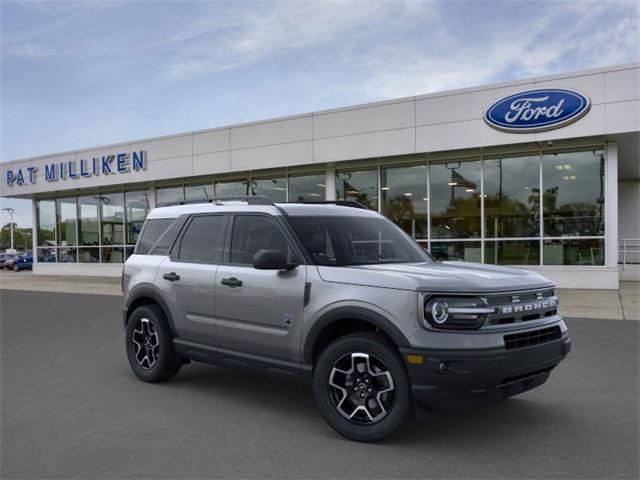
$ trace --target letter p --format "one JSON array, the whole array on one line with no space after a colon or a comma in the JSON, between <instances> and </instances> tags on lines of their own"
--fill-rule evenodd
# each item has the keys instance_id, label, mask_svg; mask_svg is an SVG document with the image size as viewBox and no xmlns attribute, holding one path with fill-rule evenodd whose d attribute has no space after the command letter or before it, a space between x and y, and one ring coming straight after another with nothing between
<instances>
[{"instance_id":1,"label":"letter p","mask_svg":"<svg viewBox=\"0 0 640 480\"><path fill-rule=\"evenodd\" d=\"M7 170L6 175L6 182L8 186L12 186L14 182L15 178L15 176L12 170Z\"/></svg>"}]
</instances>

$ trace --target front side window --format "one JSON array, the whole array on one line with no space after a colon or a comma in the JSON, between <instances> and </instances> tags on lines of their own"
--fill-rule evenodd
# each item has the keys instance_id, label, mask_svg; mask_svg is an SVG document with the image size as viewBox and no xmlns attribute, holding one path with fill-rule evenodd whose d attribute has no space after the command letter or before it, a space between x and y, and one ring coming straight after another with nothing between
<instances>
[{"instance_id":1,"label":"front side window","mask_svg":"<svg viewBox=\"0 0 640 480\"><path fill-rule=\"evenodd\" d=\"M224 215L195 216L187 227L181 241L178 257L180 261L204 263L219 263L221 259L224 245L224 235L227 219Z\"/></svg>"},{"instance_id":2,"label":"front side window","mask_svg":"<svg viewBox=\"0 0 640 480\"><path fill-rule=\"evenodd\" d=\"M157 219L151 219L146 221L136 247L135 254L148 254L151 249L174 221L174 218L161 218Z\"/></svg>"},{"instance_id":3,"label":"front side window","mask_svg":"<svg viewBox=\"0 0 640 480\"><path fill-rule=\"evenodd\" d=\"M378 217L340 216L322 216L318 217L290 216L289 220L309 254L317 265L336 266L345 266L390 263L410 263L431 261L429 255L392 223L386 219Z\"/></svg>"},{"instance_id":4,"label":"front side window","mask_svg":"<svg viewBox=\"0 0 640 480\"><path fill-rule=\"evenodd\" d=\"M239 215L235 217L232 233L230 257L230 263L248 265L252 264L254 255L261 249L284 251L291 258L291 253L287 239L281 227L274 221L268 217L257 215Z\"/></svg>"}]
</instances>

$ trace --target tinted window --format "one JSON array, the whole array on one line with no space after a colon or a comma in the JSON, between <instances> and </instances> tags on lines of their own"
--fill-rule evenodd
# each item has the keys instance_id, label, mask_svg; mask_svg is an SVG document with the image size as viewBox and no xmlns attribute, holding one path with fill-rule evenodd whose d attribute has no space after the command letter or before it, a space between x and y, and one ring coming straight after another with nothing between
<instances>
[{"instance_id":1,"label":"tinted window","mask_svg":"<svg viewBox=\"0 0 640 480\"><path fill-rule=\"evenodd\" d=\"M150 249L173 222L176 219L169 218L165 219L153 219L146 221L146 222L136 248L135 254L148 254Z\"/></svg>"},{"instance_id":2,"label":"tinted window","mask_svg":"<svg viewBox=\"0 0 640 480\"><path fill-rule=\"evenodd\" d=\"M220 262L222 254L224 242L224 234L227 217L222 215L210 215L208 216L200 216L194 217L187 227L187 229L182 238L180 247L179 260L184 261L197 262L216 263Z\"/></svg>"},{"instance_id":3,"label":"tinted window","mask_svg":"<svg viewBox=\"0 0 640 480\"><path fill-rule=\"evenodd\" d=\"M301 217L291 216L290 220L291 224L315 263L319 265L336 266L362 265L369 264L423 262L431 260L427 253L408 237L397 227L388 220L380 217L332 216L318 217Z\"/></svg>"},{"instance_id":4,"label":"tinted window","mask_svg":"<svg viewBox=\"0 0 640 480\"><path fill-rule=\"evenodd\" d=\"M231 249L230 262L238 264L252 264L254 255L261 249L277 250L285 252L290 255L287 240L281 228L272 220L266 217L254 215L252 216L236 216L234 223L231 244Z\"/></svg>"}]
</instances>

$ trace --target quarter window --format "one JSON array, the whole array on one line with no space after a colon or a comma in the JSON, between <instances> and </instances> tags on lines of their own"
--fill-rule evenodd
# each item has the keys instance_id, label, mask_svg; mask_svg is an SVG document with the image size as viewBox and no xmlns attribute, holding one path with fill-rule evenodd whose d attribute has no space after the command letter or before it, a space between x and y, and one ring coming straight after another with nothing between
<instances>
[{"instance_id":1,"label":"quarter window","mask_svg":"<svg viewBox=\"0 0 640 480\"><path fill-rule=\"evenodd\" d=\"M227 217L223 215L208 215L206 216L197 216L193 218L182 238L178 257L180 261L208 263L219 263L221 259L223 249L225 228Z\"/></svg>"}]
</instances>

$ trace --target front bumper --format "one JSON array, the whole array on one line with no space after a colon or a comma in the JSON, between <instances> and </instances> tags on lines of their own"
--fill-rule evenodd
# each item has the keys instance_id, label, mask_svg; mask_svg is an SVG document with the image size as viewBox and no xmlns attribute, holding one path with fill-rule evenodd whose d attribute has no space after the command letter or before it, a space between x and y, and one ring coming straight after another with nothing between
<instances>
[{"instance_id":1,"label":"front bumper","mask_svg":"<svg viewBox=\"0 0 640 480\"><path fill-rule=\"evenodd\" d=\"M463 350L446 350L407 348L400 348L412 383L414 400L422 406L430 410L445 411L462 409L477 405L492 403L537 387L546 381L552 369L567 356L571 348L571 341L565 332L562 337L556 340L537 345L509 350L502 348ZM421 358L422 364L416 363Z\"/></svg>"}]
</instances>

